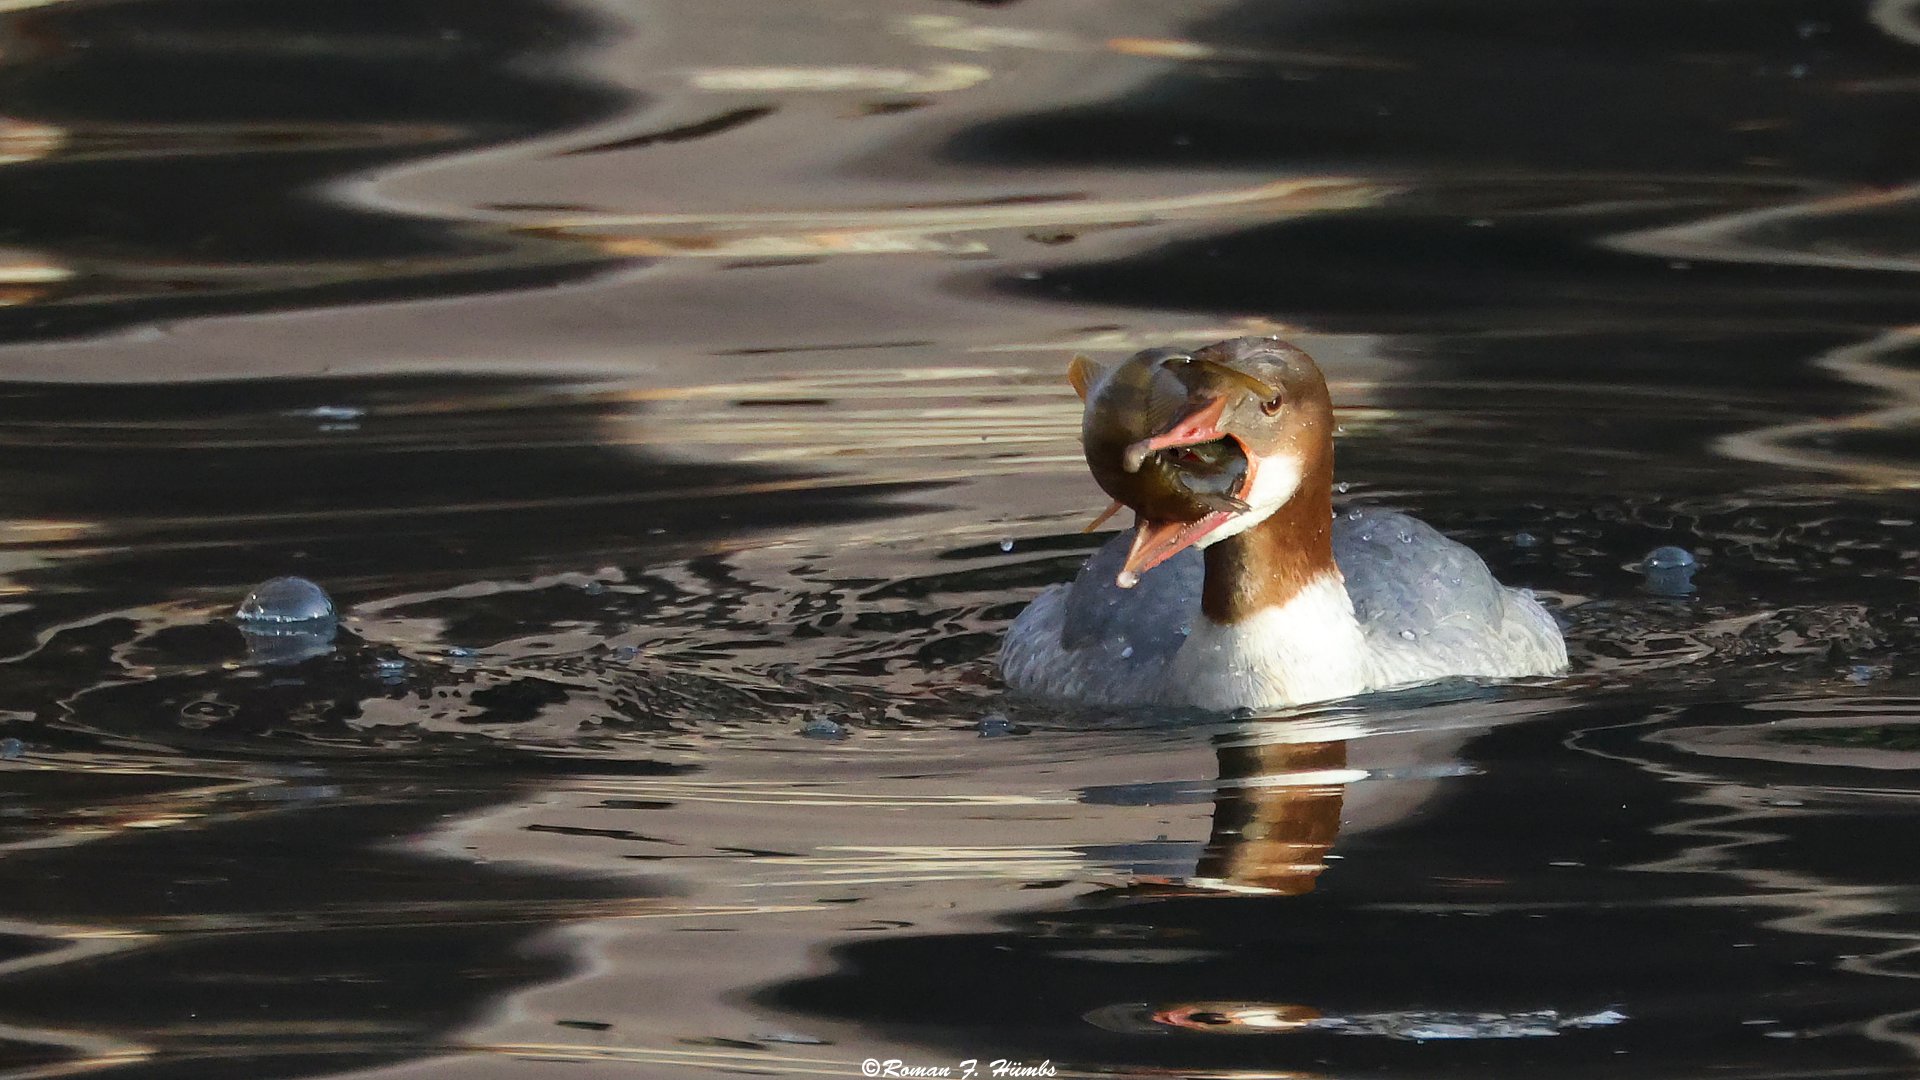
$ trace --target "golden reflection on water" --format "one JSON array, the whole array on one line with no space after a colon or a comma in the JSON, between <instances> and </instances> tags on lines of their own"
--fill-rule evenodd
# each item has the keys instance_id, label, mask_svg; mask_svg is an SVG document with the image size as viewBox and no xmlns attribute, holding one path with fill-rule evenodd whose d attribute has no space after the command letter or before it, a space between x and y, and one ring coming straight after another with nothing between
<instances>
[{"instance_id":1,"label":"golden reflection on water","mask_svg":"<svg viewBox=\"0 0 1920 1080\"><path fill-rule=\"evenodd\" d=\"M1881 436L1888 445L1909 445L1920 425L1920 374L1911 361L1920 347L1920 327L1900 327L1863 342L1838 347L1815 358L1812 364L1849 382L1874 389L1889 399L1887 404L1851 415L1767 426L1722 437L1715 448L1730 457L1786 467L1836 473L1855 484L1875 488L1912 490L1920 487L1920 457L1910 453L1897 456L1886 451L1872 453L1821 444L1850 435Z\"/></svg>"},{"instance_id":2,"label":"golden reflection on water","mask_svg":"<svg viewBox=\"0 0 1920 1080\"><path fill-rule=\"evenodd\" d=\"M1866 250L1862 245L1834 239L1848 222L1881 220L1895 224L1907 219L1914 207L1920 206L1920 186L1909 185L1890 189L1860 189L1751 210L1710 216L1680 224L1618 234L1604 243L1619 250L1671 259L1751 264L1920 272L1920 250L1894 251L1904 237L1894 233L1878 241L1880 250Z\"/></svg>"},{"instance_id":3,"label":"golden reflection on water","mask_svg":"<svg viewBox=\"0 0 1920 1080\"><path fill-rule=\"evenodd\" d=\"M0 115L0 166L42 159L57 152L66 144L67 131L59 126Z\"/></svg>"},{"instance_id":4,"label":"golden reflection on water","mask_svg":"<svg viewBox=\"0 0 1920 1080\"><path fill-rule=\"evenodd\" d=\"M1882 30L1899 40L1912 45L1920 46L1920 4L1912 0L1873 0L1869 10L1872 21Z\"/></svg>"},{"instance_id":5,"label":"golden reflection on water","mask_svg":"<svg viewBox=\"0 0 1920 1080\"><path fill-rule=\"evenodd\" d=\"M1714 215L1680 224L1622 233L1604 241L1616 250L1674 260L1903 273L1920 273L1920 250L1912 246L1909 221L1920 202L1920 187L1911 184L1889 188L1855 189L1757 209ZM1810 358L1809 365L1880 393L1888 401L1855 414L1769 424L1717 438L1713 449L1731 458L1788 468L1836 474L1859 486L1884 489L1920 488L1920 458L1887 450L1868 452L1831 445L1852 436L1868 436L1885 447L1909 441L1920 424L1920 375L1915 374L1910 356L1920 344L1920 327L1896 326ZM1912 28L1914 8L1882 3L1875 16L1885 24ZM1856 233L1872 236L1871 241L1848 237Z\"/></svg>"},{"instance_id":6,"label":"golden reflection on water","mask_svg":"<svg viewBox=\"0 0 1920 1080\"><path fill-rule=\"evenodd\" d=\"M958 234L1049 228L1134 228L1186 221L1211 221L1240 217L1271 221L1374 204L1393 190L1373 181L1338 177L1279 180L1248 187L1173 196L1103 199L1075 195L928 207L724 213L596 213L517 223L518 230L538 237L586 242L602 252L618 256L726 258L883 254L910 252L968 255L988 252L984 245L947 239Z\"/></svg>"},{"instance_id":7,"label":"golden reflection on water","mask_svg":"<svg viewBox=\"0 0 1920 1080\"><path fill-rule=\"evenodd\" d=\"M57 157L62 162L188 157L202 155L298 153L428 145L453 142L466 134L462 128L444 124L367 123L277 121L272 123L172 123L128 124L94 123L66 127L0 115L0 166Z\"/></svg>"},{"instance_id":8,"label":"golden reflection on water","mask_svg":"<svg viewBox=\"0 0 1920 1080\"><path fill-rule=\"evenodd\" d=\"M48 297L56 287L71 280L75 274L71 268L56 262L43 254L17 249L0 248L0 307L34 303ZM0 141L0 154L4 153L5 143ZM0 164L5 164L5 158L0 155Z\"/></svg>"},{"instance_id":9,"label":"golden reflection on water","mask_svg":"<svg viewBox=\"0 0 1920 1080\"><path fill-rule=\"evenodd\" d=\"M858 1061L787 1053L770 1053L764 1049L679 1049L553 1042L549 1043L497 1043L472 1046L473 1051L539 1061L584 1063L603 1062L678 1066L724 1073L755 1073L777 1068L779 1075L849 1076L858 1074Z\"/></svg>"},{"instance_id":10,"label":"golden reflection on water","mask_svg":"<svg viewBox=\"0 0 1920 1080\"><path fill-rule=\"evenodd\" d=\"M687 75L689 85L698 90L718 92L840 92L853 90L924 94L951 92L971 88L993 77L988 68L969 64L944 64L920 71L906 69L856 66L811 67L736 67L696 69Z\"/></svg>"},{"instance_id":11,"label":"golden reflection on water","mask_svg":"<svg viewBox=\"0 0 1920 1080\"><path fill-rule=\"evenodd\" d=\"M1063 31L977 22L950 15L914 15L898 20L899 31L919 45L980 54L1002 49L1062 53L1102 53L1161 61L1282 65L1291 67L1376 70L1403 70L1411 66L1403 62L1356 54L1300 50L1280 50L1208 43L1184 38L1129 36L1100 37Z\"/></svg>"}]
</instances>

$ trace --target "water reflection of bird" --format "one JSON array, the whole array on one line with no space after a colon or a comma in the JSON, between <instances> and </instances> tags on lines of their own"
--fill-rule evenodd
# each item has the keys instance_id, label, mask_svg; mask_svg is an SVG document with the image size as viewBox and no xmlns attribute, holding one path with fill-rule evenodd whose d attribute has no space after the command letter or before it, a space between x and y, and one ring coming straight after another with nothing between
<instances>
[{"instance_id":1,"label":"water reflection of bird","mask_svg":"<svg viewBox=\"0 0 1920 1080\"><path fill-rule=\"evenodd\" d=\"M1189 885L1292 895L1310 892L1326 866L1324 860L1339 830L1346 783L1367 774L1349 772L1345 740L1319 742L1218 746L1219 769L1212 832Z\"/></svg>"},{"instance_id":2,"label":"water reflection of bird","mask_svg":"<svg viewBox=\"0 0 1920 1080\"><path fill-rule=\"evenodd\" d=\"M1171 704L1221 710L1305 703L1454 676L1513 677L1559 673L1566 667L1566 649L1556 622L1529 595L1499 585L1477 554L1412 517L1373 508L1332 512L1333 411L1324 377L1304 351L1276 340L1246 337L1195 350L1147 349L1108 371L1080 357L1069 373L1086 406L1082 437L1090 471L1115 502L1136 512L1136 526L1099 549L1072 583L1043 592L1016 620L999 656L1009 686L1037 696L1096 704Z\"/></svg>"},{"instance_id":3,"label":"water reflection of bird","mask_svg":"<svg viewBox=\"0 0 1920 1080\"><path fill-rule=\"evenodd\" d=\"M1367 777L1367 772L1348 768L1346 740L1312 741L1223 739L1215 741L1218 767L1210 835L1191 874L1175 877L1136 875L1120 893L1126 895L1180 894L1184 895L1233 894L1298 895L1312 892L1339 831L1347 783Z\"/></svg>"}]
</instances>

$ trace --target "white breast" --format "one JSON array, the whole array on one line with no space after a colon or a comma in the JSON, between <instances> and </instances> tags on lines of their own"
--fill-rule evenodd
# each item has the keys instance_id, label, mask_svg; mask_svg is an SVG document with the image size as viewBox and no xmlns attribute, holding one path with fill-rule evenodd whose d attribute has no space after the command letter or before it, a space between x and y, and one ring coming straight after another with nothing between
<instances>
[{"instance_id":1,"label":"white breast","mask_svg":"<svg viewBox=\"0 0 1920 1080\"><path fill-rule=\"evenodd\" d=\"M1285 603L1230 626L1213 622L1200 611L1204 559L1192 548L1143 576L1139 588L1124 591L1112 584L1130 546L1127 533L1104 544L1073 583L1044 592L1018 619L1002 645L1001 670L1010 688L1041 697L1103 705L1171 704L1215 710L1300 704L1451 677L1511 678L1559 673L1567 667L1565 644L1553 617L1529 597L1499 584L1475 553L1413 518L1369 508L1345 513L1334 520L1334 549L1340 572L1325 574Z\"/></svg>"},{"instance_id":2,"label":"white breast","mask_svg":"<svg viewBox=\"0 0 1920 1080\"><path fill-rule=\"evenodd\" d=\"M1370 689L1368 651L1340 574L1329 572L1316 579L1283 605L1266 609L1235 624L1219 624L1203 616L1195 621L1191 635L1174 659L1160 695L1165 703L1226 711L1248 705L1302 703L1349 696Z\"/></svg>"}]
</instances>

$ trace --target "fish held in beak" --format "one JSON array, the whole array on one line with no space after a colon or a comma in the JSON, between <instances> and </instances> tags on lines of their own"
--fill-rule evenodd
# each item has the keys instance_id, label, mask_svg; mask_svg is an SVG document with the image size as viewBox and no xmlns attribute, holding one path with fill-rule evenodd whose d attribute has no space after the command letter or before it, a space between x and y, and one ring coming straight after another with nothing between
<instances>
[{"instance_id":1,"label":"fish held in beak","mask_svg":"<svg viewBox=\"0 0 1920 1080\"><path fill-rule=\"evenodd\" d=\"M1226 394L1204 398L1200 403L1175 419L1164 431L1127 446L1122 463L1128 472L1138 474L1150 456L1160 451L1215 447L1220 452L1210 455L1194 455L1196 464L1214 464L1203 460L1209 456L1223 459L1240 468L1220 476L1232 485L1232 490L1205 490L1182 485L1182 501L1198 516L1189 518L1154 518L1136 508L1136 531L1127 558L1115 581L1120 588L1132 588L1138 583L1140 575L1203 540L1249 508L1243 497L1251 491L1256 462L1238 438L1223 430L1220 424L1230 403Z\"/></svg>"},{"instance_id":2,"label":"fish held in beak","mask_svg":"<svg viewBox=\"0 0 1920 1080\"><path fill-rule=\"evenodd\" d=\"M1083 453L1094 480L1111 498L1136 512L1137 529L1117 585L1130 588L1142 574L1189 547L1204 546L1242 531L1289 502L1311 466L1316 487L1331 464L1331 409L1322 375L1305 354L1281 341L1249 338L1221 342L1190 352L1170 348L1146 349L1109 370L1078 359L1069 375L1085 401L1082 429Z\"/></svg>"},{"instance_id":3,"label":"fish held in beak","mask_svg":"<svg viewBox=\"0 0 1920 1080\"><path fill-rule=\"evenodd\" d=\"M1229 403L1224 394L1212 398L1197 408L1180 417L1164 432L1136 442L1126 448L1122 462L1128 472L1138 472L1147 457L1158 450L1194 446L1217 441L1227 437L1220 424Z\"/></svg>"}]
</instances>

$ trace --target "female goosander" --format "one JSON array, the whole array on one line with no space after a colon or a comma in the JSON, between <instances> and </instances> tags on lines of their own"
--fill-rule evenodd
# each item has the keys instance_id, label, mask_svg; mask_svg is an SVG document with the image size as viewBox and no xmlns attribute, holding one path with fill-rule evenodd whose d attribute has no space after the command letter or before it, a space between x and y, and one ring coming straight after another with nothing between
<instances>
[{"instance_id":1,"label":"female goosander","mask_svg":"<svg viewBox=\"0 0 1920 1080\"><path fill-rule=\"evenodd\" d=\"M1010 688L1040 697L1106 705L1163 704L1222 711L1309 703L1455 676L1506 677L1557 674L1567 667L1566 645L1553 618L1527 594L1500 585L1476 553L1410 516L1378 509L1332 510L1333 414L1325 379L1306 352L1275 339L1243 337L1188 353L1166 348L1143 351L1110 371L1077 357L1068 375L1085 403L1082 441L1092 476L1116 502L1135 511L1136 525L1095 552L1071 584L1051 587L1020 614L1002 646L999 665Z\"/></svg>"}]
</instances>

